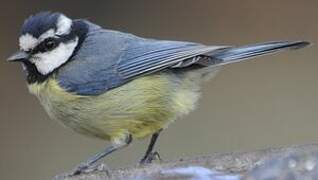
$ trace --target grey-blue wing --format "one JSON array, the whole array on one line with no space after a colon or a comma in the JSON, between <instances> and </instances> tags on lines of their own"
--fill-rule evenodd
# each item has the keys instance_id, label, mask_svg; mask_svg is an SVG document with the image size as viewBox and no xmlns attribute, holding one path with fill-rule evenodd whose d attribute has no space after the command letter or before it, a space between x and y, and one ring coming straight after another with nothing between
<instances>
[{"instance_id":1,"label":"grey-blue wing","mask_svg":"<svg viewBox=\"0 0 318 180\"><path fill-rule=\"evenodd\" d=\"M218 49L225 48L221 46L207 46L195 43L186 42L170 41L160 41L150 40L148 41L143 41L136 43L134 43L125 50L120 58L118 63L117 70L120 75L123 79L127 79L135 77L140 75L152 73L169 67L172 68L178 68L185 67L189 66L198 62L199 58L196 57L210 53Z\"/></svg>"},{"instance_id":2,"label":"grey-blue wing","mask_svg":"<svg viewBox=\"0 0 318 180\"><path fill-rule=\"evenodd\" d=\"M133 35L114 31L105 30L98 27L94 27L95 29L87 37L81 48L71 61L61 68L58 72L57 78L61 86L68 91L81 95L99 95L109 90L120 86L142 75L153 73L168 68L181 68L190 66L193 64L199 64L205 66L220 66L226 64L237 62L256 56L277 52L284 49L296 48L300 48L309 44L308 42L298 41L293 42L283 41L270 42L238 47L214 46L207 46L200 44L188 42L153 40L140 38ZM202 56L207 58L201 58Z\"/></svg>"},{"instance_id":3,"label":"grey-blue wing","mask_svg":"<svg viewBox=\"0 0 318 180\"><path fill-rule=\"evenodd\" d=\"M141 38L127 34L116 32L102 31L103 36L91 35L87 38L81 49L71 62L65 65L59 72L58 77L60 85L68 91L81 95L96 95L101 94L110 89L118 87L139 76L159 71L166 68L173 67L183 67L191 65L197 61L194 57L213 51L221 47L213 46L205 46L197 43L173 41L161 41Z\"/></svg>"}]
</instances>

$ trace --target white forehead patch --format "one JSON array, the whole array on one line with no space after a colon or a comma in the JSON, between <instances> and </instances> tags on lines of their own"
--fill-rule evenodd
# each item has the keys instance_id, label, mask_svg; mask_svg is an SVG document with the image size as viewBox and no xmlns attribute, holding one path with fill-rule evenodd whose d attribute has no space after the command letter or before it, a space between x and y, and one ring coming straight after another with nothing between
<instances>
[{"instance_id":1,"label":"white forehead patch","mask_svg":"<svg viewBox=\"0 0 318 180\"><path fill-rule=\"evenodd\" d=\"M55 32L54 29L49 29L49 30L42 34L38 39L38 41L43 41L45 39L49 37L54 37L55 36Z\"/></svg>"},{"instance_id":2,"label":"white forehead patch","mask_svg":"<svg viewBox=\"0 0 318 180\"><path fill-rule=\"evenodd\" d=\"M51 37L55 37L57 35L65 35L70 33L71 32L72 20L67 17L64 15L60 15L57 21L56 28L57 26L56 32L54 29L50 29L42 34L39 38L35 38L35 37L28 33L21 36L20 35L19 41L19 45L21 50L26 51L33 49L37 45L42 41L47 38Z\"/></svg>"},{"instance_id":3,"label":"white forehead patch","mask_svg":"<svg viewBox=\"0 0 318 180\"><path fill-rule=\"evenodd\" d=\"M28 33L21 36L20 35L19 41L19 45L21 50L27 51L32 49L42 41L47 38L49 37L53 37L55 36L55 32L54 29L49 29L49 30L42 34L39 38L35 38L35 37Z\"/></svg>"},{"instance_id":4,"label":"white forehead patch","mask_svg":"<svg viewBox=\"0 0 318 180\"><path fill-rule=\"evenodd\" d=\"M68 18L64 15L61 15L58 19L57 23L57 27L56 34L58 35L69 34L71 30L72 22L72 20Z\"/></svg>"},{"instance_id":5,"label":"white forehead patch","mask_svg":"<svg viewBox=\"0 0 318 180\"><path fill-rule=\"evenodd\" d=\"M66 43L60 43L56 48L51 51L46 52L42 53L39 53L33 56L30 60L33 64L34 63L37 69L40 73L44 75L48 74L54 70L59 67L67 61L73 53L74 50L78 43L78 38L75 39Z\"/></svg>"},{"instance_id":6,"label":"white forehead patch","mask_svg":"<svg viewBox=\"0 0 318 180\"><path fill-rule=\"evenodd\" d=\"M26 51L27 51L33 48L37 45L38 41L38 39L34 37L30 34L26 33L28 34L25 34L21 36L20 35L19 41L19 45L21 50Z\"/></svg>"}]
</instances>

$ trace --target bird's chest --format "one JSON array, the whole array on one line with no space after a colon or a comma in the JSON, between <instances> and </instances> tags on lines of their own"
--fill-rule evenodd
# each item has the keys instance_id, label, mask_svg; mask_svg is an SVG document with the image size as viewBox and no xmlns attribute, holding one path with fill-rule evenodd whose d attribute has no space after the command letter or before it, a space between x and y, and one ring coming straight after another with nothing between
<instances>
[{"instance_id":1,"label":"bird's chest","mask_svg":"<svg viewBox=\"0 0 318 180\"><path fill-rule=\"evenodd\" d=\"M36 83L28 85L30 93L35 95L39 100L51 119L62 121L63 124L72 128L75 127L76 129L76 123L80 125L78 116L79 117L81 116L81 112L79 103L85 99L84 97L73 94L67 92L59 86L57 81L54 79L50 79L42 83Z\"/></svg>"}]
</instances>

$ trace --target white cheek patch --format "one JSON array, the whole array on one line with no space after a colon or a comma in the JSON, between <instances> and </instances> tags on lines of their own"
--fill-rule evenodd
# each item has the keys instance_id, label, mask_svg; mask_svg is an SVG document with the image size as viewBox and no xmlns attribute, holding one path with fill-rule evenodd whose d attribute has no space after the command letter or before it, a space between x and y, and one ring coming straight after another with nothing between
<instances>
[{"instance_id":1,"label":"white cheek patch","mask_svg":"<svg viewBox=\"0 0 318 180\"><path fill-rule=\"evenodd\" d=\"M66 43L60 43L56 48L51 51L46 52L37 54L32 58L30 59L35 65L37 69L41 74L46 75L62 65L63 64L69 59L78 43L78 38L76 38L76 39Z\"/></svg>"},{"instance_id":2,"label":"white cheek patch","mask_svg":"<svg viewBox=\"0 0 318 180\"><path fill-rule=\"evenodd\" d=\"M34 37L30 34L26 33L28 34L25 34L21 36L20 35L19 41L19 45L21 50L26 51L27 51L34 48L37 44L38 43L38 39Z\"/></svg>"},{"instance_id":3,"label":"white cheek patch","mask_svg":"<svg viewBox=\"0 0 318 180\"><path fill-rule=\"evenodd\" d=\"M57 23L57 27L56 34L58 35L69 34L71 30L72 22L72 20L63 15L61 15L58 19Z\"/></svg>"}]
</instances>

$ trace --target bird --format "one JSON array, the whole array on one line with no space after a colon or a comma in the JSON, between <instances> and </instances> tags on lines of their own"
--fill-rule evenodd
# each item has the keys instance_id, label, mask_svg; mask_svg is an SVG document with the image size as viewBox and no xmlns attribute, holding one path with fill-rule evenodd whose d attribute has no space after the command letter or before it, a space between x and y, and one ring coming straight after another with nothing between
<instances>
[{"instance_id":1,"label":"bird","mask_svg":"<svg viewBox=\"0 0 318 180\"><path fill-rule=\"evenodd\" d=\"M133 140L151 137L146 153L140 160L140 164L148 164L158 156L154 146L161 131L167 128L170 123L185 116L195 109L200 95L200 85L213 77L221 70L224 65L239 62L255 57L278 52L288 49L299 49L311 44L307 41L272 41L241 46L226 46L206 45L199 43L183 41L163 40L142 37L128 33L104 28L85 19L72 19L60 12L40 12L26 18L22 26L19 36L19 50L8 58L8 62L21 62L30 93L36 96L50 118L60 122L77 133L109 141L110 145L75 168L72 174L79 174L94 166L97 161L112 153L129 145Z\"/></svg>"}]
</instances>

